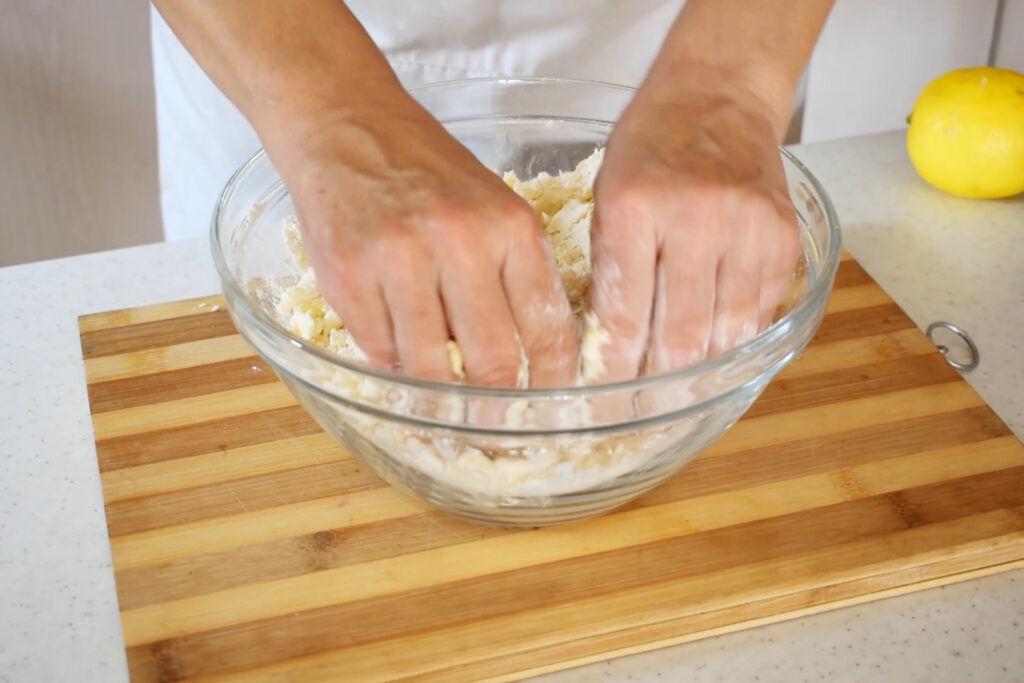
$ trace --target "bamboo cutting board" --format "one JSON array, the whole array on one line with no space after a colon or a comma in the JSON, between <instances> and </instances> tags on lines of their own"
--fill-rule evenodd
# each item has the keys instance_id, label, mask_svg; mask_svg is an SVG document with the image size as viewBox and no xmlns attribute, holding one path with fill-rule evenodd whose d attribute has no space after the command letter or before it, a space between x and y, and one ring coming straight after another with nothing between
<instances>
[{"instance_id":1,"label":"bamboo cutting board","mask_svg":"<svg viewBox=\"0 0 1024 683\"><path fill-rule=\"evenodd\" d=\"M779 375L745 417L703 455L664 485L613 514L576 525L538 530L506 530L479 526L430 510L384 484L325 435L235 332L218 297L81 317L81 338L129 667L133 680L333 681L510 679L1024 566L1024 447L855 261L844 258L823 326L808 349Z\"/></svg>"}]
</instances>

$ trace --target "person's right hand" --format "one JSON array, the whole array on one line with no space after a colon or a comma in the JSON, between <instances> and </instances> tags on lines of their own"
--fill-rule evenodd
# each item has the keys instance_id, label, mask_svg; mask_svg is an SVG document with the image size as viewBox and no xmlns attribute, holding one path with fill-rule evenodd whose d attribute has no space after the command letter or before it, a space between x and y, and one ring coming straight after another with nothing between
<instances>
[{"instance_id":1,"label":"person's right hand","mask_svg":"<svg viewBox=\"0 0 1024 683\"><path fill-rule=\"evenodd\" d=\"M532 387L572 386L577 375L578 341L570 307L546 237L532 209L405 93L391 88L381 96L364 98L356 105L282 118L263 139L293 198L320 290L374 366L433 380L454 380L445 344L452 338L461 346L467 382L485 386L516 386L524 356L528 360L529 382Z\"/></svg>"}]
</instances>

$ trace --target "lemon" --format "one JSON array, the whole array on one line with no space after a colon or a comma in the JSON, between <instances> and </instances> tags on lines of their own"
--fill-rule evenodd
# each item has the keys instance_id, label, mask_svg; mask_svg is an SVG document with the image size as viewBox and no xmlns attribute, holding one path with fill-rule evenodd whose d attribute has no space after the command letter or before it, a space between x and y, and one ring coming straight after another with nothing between
<instances>
[{"instance_id":1,"label":"lemon","mask_svg":"<svg viewBox=\"0 0 1024 683\"><path fill-rule=\"evenodd\" d=\"M930 82L919 95L909 120L907 147L911 161L922 178L935 187L955 195L974 198L1002 198L1024 192L1024 75L1011 70L991 67L979 67L952 71Z\"/></svg>"}]
</instances>

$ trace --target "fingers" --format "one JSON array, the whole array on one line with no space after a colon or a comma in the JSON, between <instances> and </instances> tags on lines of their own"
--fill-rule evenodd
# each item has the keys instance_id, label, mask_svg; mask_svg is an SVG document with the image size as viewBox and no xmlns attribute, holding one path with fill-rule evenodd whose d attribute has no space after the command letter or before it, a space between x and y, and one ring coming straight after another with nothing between
<instances>
[{"instance_id":1,"label":"fingers","mask_svg":"<svg viewBox=\"0 0 1024 683\"><path fill-rule=\"evenodd\" d=\"M769 271L763 274L761 280L758 323L760 331L766 328L774 321L779 304L785 297L793 273L782 275Z\"/></svg>"},{"instance_id":2,"label":"fingers","mask_svg":"<svg viewBox=\"0 0 1024 683\"><path fill-rule=\"evenodd\" d=\"M465 378L471 384L496 387L525 387L528 378L531 386L548 388L575 384L578 366L578 337L572 312L550 250L535 216L528 212L529 224L510 234L498 250L465 240L445 240L443 256L406 229L385 228L374 249L362 255L365 262L346 268L336 262L322 269L334 282L328 291L345 295L328 298L374 367L398 369L412 376L435 381L456 381L447 344L452 338L459 344Z\"/></svg>"},{"instance_id":3,"label":"fingers","mask_svg":"<svg viewBox=\"0 0 1024 683\"><path fill-rule=\"evenodd\" d=\"M762 268L760 308L760 326L763 330L773 321L779 306L783 303L794 284L794 277L800 254L800 244L799 231L793 209L786 198L786 202L780 204L773 237L766 246L766 253Z\"/></svg>"},{"instance_id":4,"label":"fingers","mask_svg":"<svg viewBox=\"0 0 1024 683\"><path fill-rule=\"evenodd\" d=\"M322 288L324 297L339 315L359 347L366 354L369 364L379 369L394 370L399 367L399 354L394 337L389 310L376 278L356 267L344 264L333 264L319 270L327 275Z\"/></svg>"},{"instance_id":5,"label":"fingers","mask_svg":"<svg viewBox=\"0 0 1024 683\"><path fill-rule=\"evenodd\" d=\"M716 299L717 259L702 257L706 253L716 254L709 248L709 231L695 231L688 235L688 244L678 244L683 237L678 231L668 235L661 251L657 271L656 290L651 330L651 339L645 361L644 373L650 375L671 372L699 362L706 356L709 350Z\"/></svg>"},{"instance_id":6,"label":"fingers","mask_svg":"<svg viewBox=\"0 0 1024 683\"><path fill-rule=\"evenodd\" d=\"M723 256L717 271L714 314L708 351L710 355L717 355L746 342L756 336L759 329L761 297L760 287L761 271L755 245L736 245Z\"/></svg>"},{"instance_id":7,"label":"fingers","mask_svg":"<svg viewBox=\"0 0 1024 683\"><path fill-rule=\"evenodd\" d=\"M727 244L718 266L714 317L709 348L709 354L718 354L749 341L770 324L787 290L799 252L799 234L792 209L788 202L768 202L759 198L747 198L741 211L733 213L733 239Z\"/></svg>"},{"instance_id":8,"label":"fingers","mask_svg":"<svg viewBox=\"0 0 1024 683\"><path fill-rule=\"evenodd\" d=\"M514 319L510 311L498 270L477 266L468 266L469 270L451 269L442 273L441 291L451 331L462 352L466 377L470 384L495 387L516 387L519 383L523 356Z\"/></svg>"},{"instance_id":9,"label":"fingers","mask_svg":"<svg viewBox=\"0 0 1024 683\"><path fill-rule=\"evenodd\" d=\"M406 263L389 271L392 277L382 285L393 324L395 342L402 371L423 379L438 381L452 381L456 379L446 346L449 339L448 325L439 295L436 276L423 260L417 259L412 263Z\"/></svg>"},{"instance_id":10,"label":"fingers","mask_svg":"<svg viewBox=\"0 0 1024 683\"><path fill-rule=\"evenodd\" d=\"M774 206L750 199L739 204L733 196L716 202L692 196L685 211L675 214L677 223L664 231L659 250L650 338L644 360L643 372L649 375L666 373L681 369L750 341L769 324L790 280L797 250L797 231ZM723 231L729 238L723 241Z\"/></svg>"},{"instance_id":11,"label":"fingers","mask_svg":"<svg viewBox=\"0 0 1024 683\"><path fill-rule=\"evenodd\" d=\"M541 232L540 224L536 224L534 236L526 238L509 250L502 272L502 281L522 346L528 360L530 387L539 388L567 387L574 384L577 376L579 347L576 328L562 282L549 248Z\"/></svg>"},{"instance_id":12,"label":"fingers","mask_svg":"<svg viewBox=\"0 0 1024 683\"><path fill-rule=\"evenodd\" d=\"M631 197L610 195L606 203L598 195L591 231L592 282L590 293L590 306L608 334L608 340L602 350L602 358L606 371L600 382L624 381L638 376L649 335L654 294L657 250L654 235L654 217L645 211L643 202Z\"/></svg>"}]
</instances>

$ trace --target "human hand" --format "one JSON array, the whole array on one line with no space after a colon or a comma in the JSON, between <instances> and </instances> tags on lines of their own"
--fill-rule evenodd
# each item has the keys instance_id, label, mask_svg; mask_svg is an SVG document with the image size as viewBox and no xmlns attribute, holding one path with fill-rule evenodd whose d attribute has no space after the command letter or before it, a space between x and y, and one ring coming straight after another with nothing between
<instances>
[{"instance_id":1,"label":"human hand","mask_svg":"<svg viewBox=\"0 0 1024 683\"><path fill-rule=\"evenodd\" d=\"M592 242L593 281L590 304L611 338L604 348L605 381L621 381L643 374L660 374L682 368L748 341L769 323L786 290L798 257L799 235L777 146L782 126L763 102L727 82L656 92L641 88L613 131L596 184Z\"/></svg>"},{"instance_id":2,"label":"human hand","mask_svg":"<svg viewBox=\"0 0 1024 683\"><path fill-rule=\"evenodd\" d=\"M578 341L573 317L547 240L533 210L404 92L390 91L343 108L301 114L270 128L276 132L264 140L294 199L308 254L324 298L335 309L372 365L431 380L455 380L445 345L452 338L460 345L467 382L476 385L516 387L524 357L528 361L529 383L535 387L571 386L577 375Z\"/></svg>"}]
</instances>

